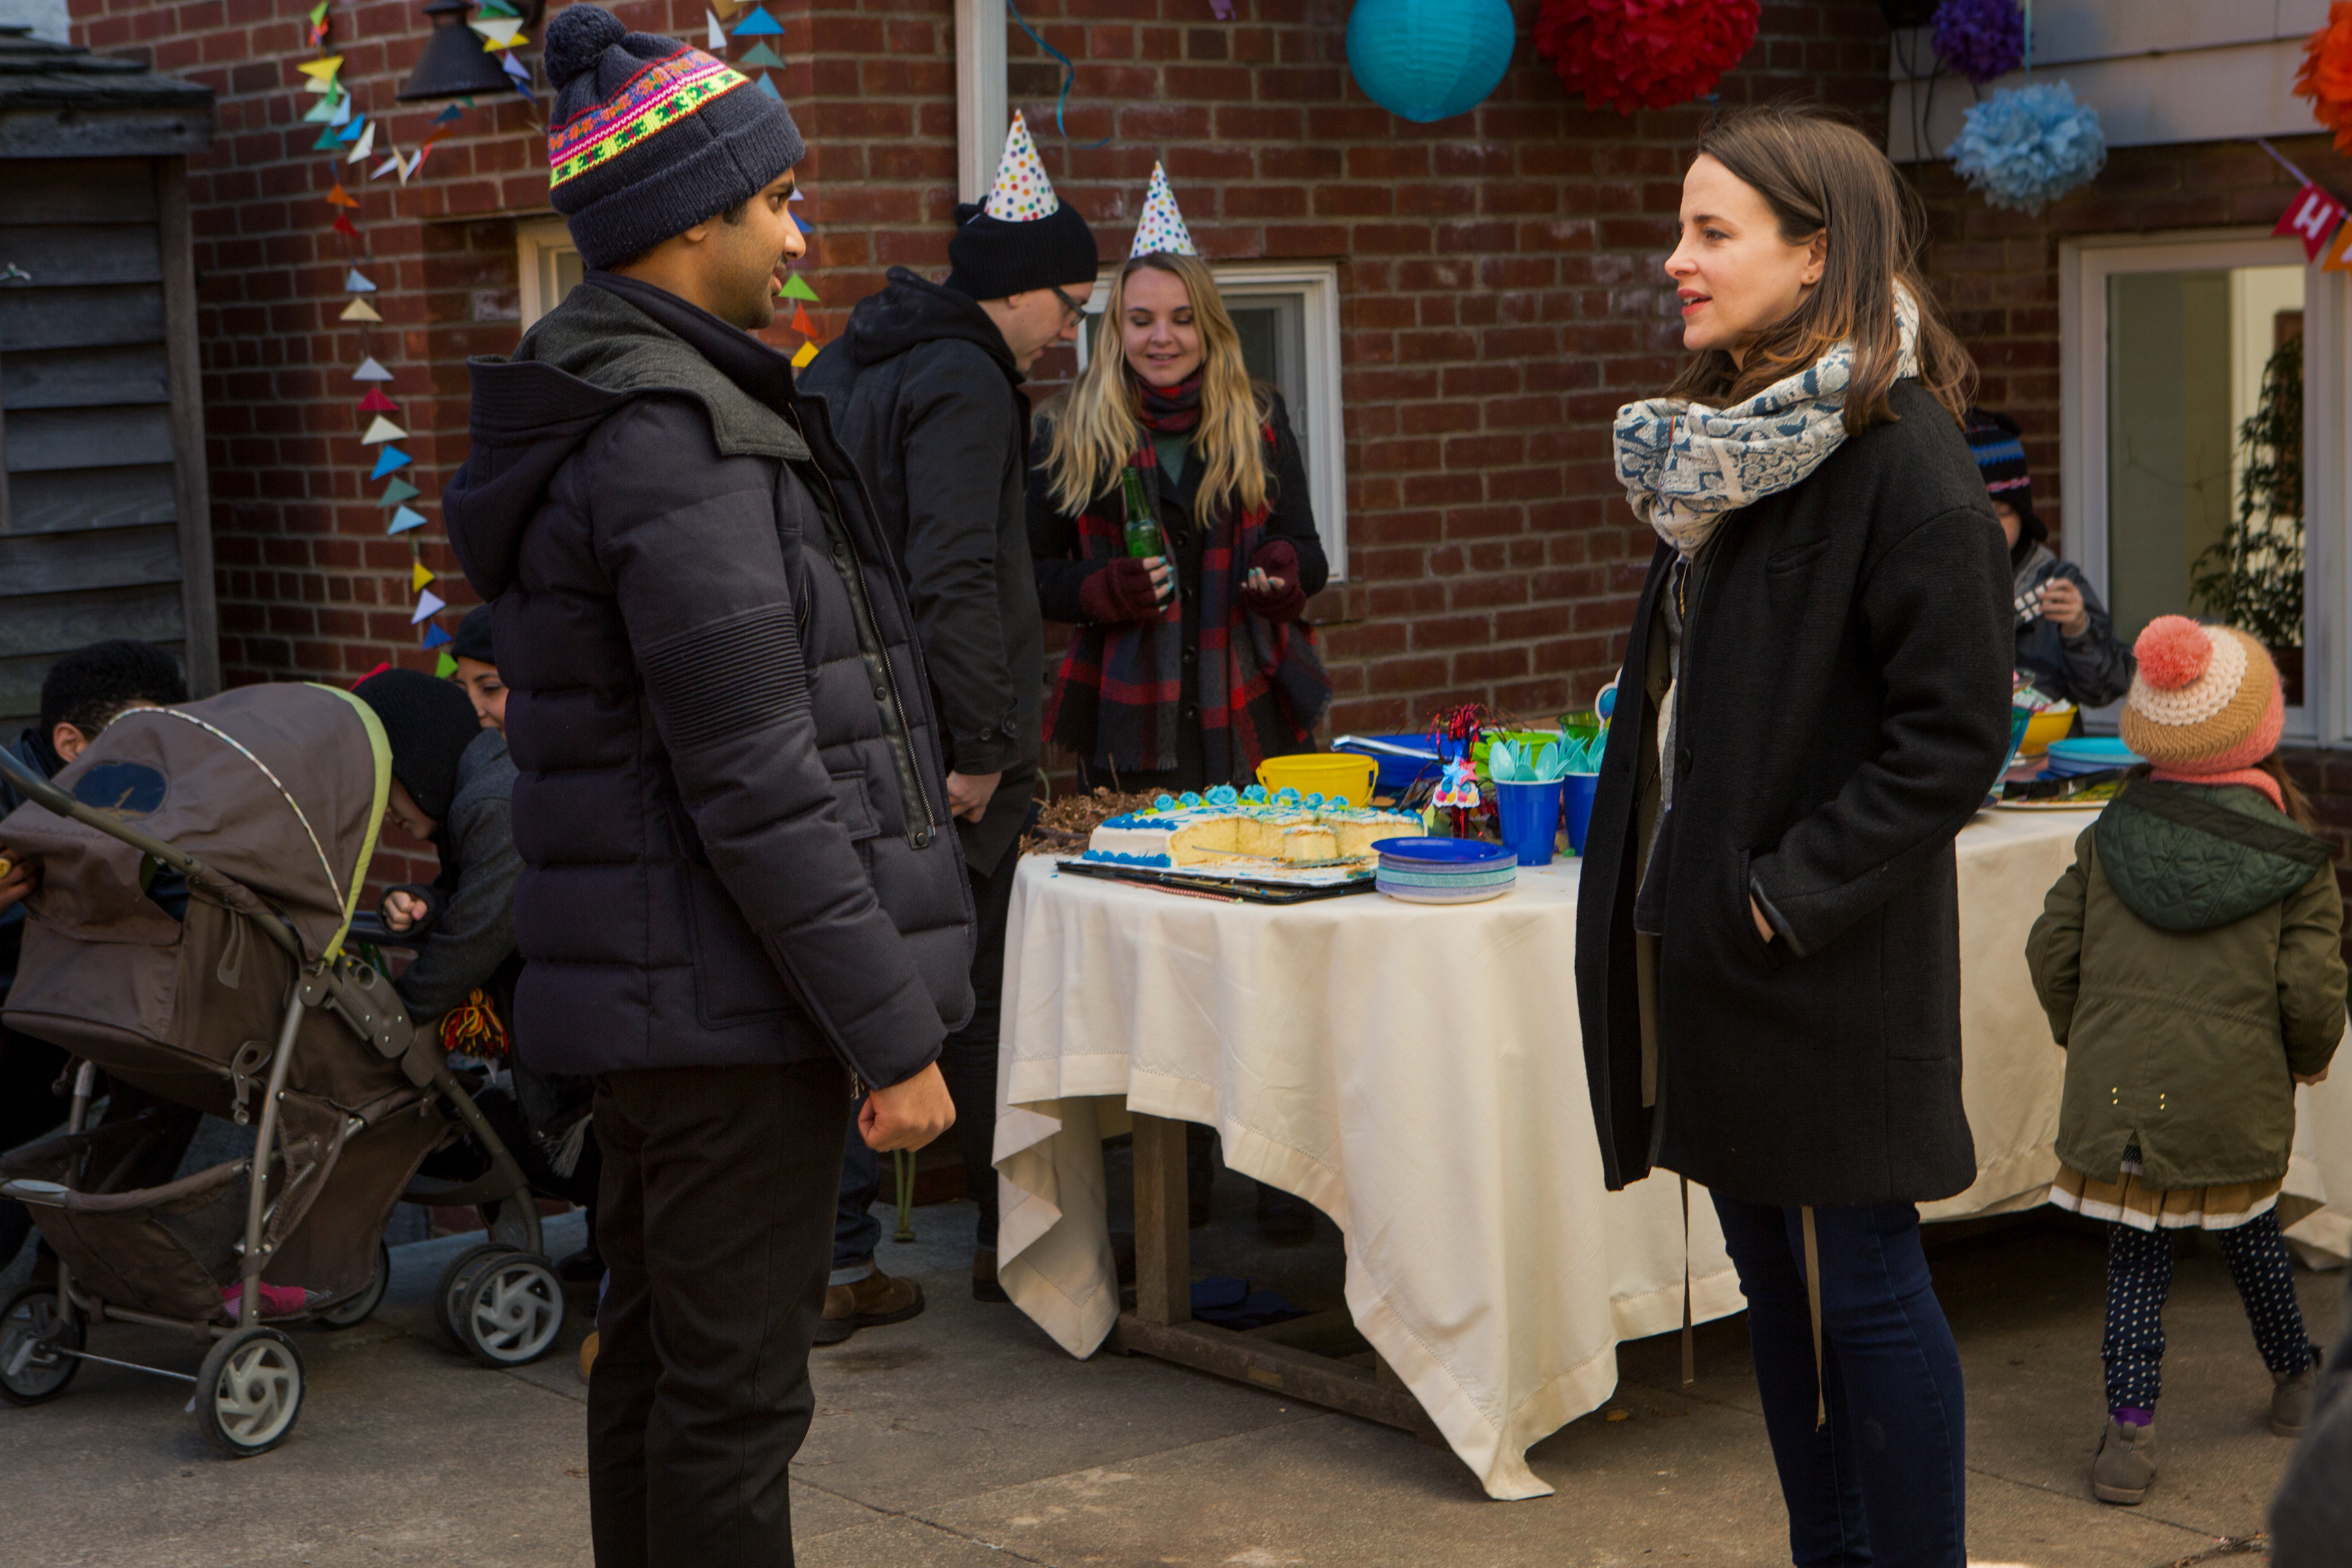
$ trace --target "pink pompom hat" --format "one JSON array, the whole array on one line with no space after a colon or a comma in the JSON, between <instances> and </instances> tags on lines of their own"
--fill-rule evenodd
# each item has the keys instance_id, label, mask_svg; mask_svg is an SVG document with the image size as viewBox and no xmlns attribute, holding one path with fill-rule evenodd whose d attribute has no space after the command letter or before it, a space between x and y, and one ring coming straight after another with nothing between
<instances>
[{"instance_id":1,"label":"pink pompom hat","mask_svg":"<svg viewBox=\"0 0 2352 1568\"><path fill-rule=\"evenodd\" d=\"M2269 652L2249 634L2229 627L2208 627L2182 616L2163 616L2150 622L2134 643L2137 668L2121 719L2122 740L2161 772L2199 777L2242 772L2268 757L2278 746L2284 724L2283 690Z\"/></svg>"}]
</instances>

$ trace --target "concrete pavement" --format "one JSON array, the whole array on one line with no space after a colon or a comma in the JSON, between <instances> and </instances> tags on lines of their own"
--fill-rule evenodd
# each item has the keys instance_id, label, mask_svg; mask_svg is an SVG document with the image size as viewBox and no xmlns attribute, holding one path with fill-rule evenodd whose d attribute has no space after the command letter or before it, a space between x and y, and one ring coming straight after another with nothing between
<instances>
[{"instance_id":1,"label":"concrete pavement","mask_svg":"<svg viewBox=\"0 0 2352 1568\"><path fill-rule=\"evenodd\" d=\"M1556 1497L1510 1504L1487 1501L1459 1462L1400 1433L1144 1359L1070 1360L1010 1308L974 1304L963 1286L971 1211L961 1204L918 1211L918 1245L882 1244L884 1268L924 1280L932 1303L924 1316L816 1355L817 1423L796 1465L795 1534L805 1568L958 1568L984 1563L1590 1568L1639 1563L1785 1563L1784 1526L1738 1318L1700 1329L1697 1385L1684 1390L1673 1337L1623 1346L1617 1395L1532 1454ZM467 1237L400 1247L390 1298L362 1327L299 1335L312 1384L297 1431L279 1451L250 1461L218 1459L181 1411L186 1386L93 1364L58 1402L28 1411L0 1406L0 1469L10 1484L0 1559L29 1568L220 1568L220 1564L454 1564L533 1568L587 1563L583 1398L572 1349L513 1373L478 1368L440 1340L426 1300L441 1265ZM2268 1382L2212 1245L2183 1257L2171 1308L2158 1490L2138 1510L2091 1501L2085 1470L2102 1418L2097 1358L2105 1248L2097 1237L2045 1218L1935 1245L1936 1277L1968 1362L1972 1561L2041 1568L2151 1568L2212 1552L2255 1532L2290 1447L2266 1431ZM1336 1297L1340 1251L1328 1221L1312 1247L1275 1254L1255 1247L1247 1184L1224 1177L1217 1226L1195 1237L1198 1267L1267 1278L1307 1305ZM162 1331L108 1327L90 1348L194 1368L199 1349ZM2315 1338L2331 1338L2339 1318L2343 1275L2298 1275ZM551 1252L578 1245L577 1215L551 1223Z\"/></svg>"}]
</instances>

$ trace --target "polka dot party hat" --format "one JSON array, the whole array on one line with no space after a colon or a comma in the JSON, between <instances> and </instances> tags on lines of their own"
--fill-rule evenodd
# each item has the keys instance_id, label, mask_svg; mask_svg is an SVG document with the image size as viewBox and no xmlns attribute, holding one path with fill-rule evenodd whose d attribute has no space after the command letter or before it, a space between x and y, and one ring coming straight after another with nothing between
<instances>
[{"instance_id":1,"label":"polka dot party hat","mask_svg":"<svg viewBox=\"0 0 2352 1568\"><path fill-rule=\"evenodd\" d=\"M1178 207L1162 165L1156 162L1129 258L1158 253L1193 256L1199 255Z\"/></svg>"},{"instance_id":2,"label":"polka dot party hat","mask_svg":"<svg viewBox=\"0 0 2352 1568\"><path fill-rule=\"evenodd\" d=\"M1030 222L1045 218L1059 209L1060 203L1043 165L1023 114L1015 109L995 179L982 209L988 216L1008 222Z\"/></svg>"}]
</instances>

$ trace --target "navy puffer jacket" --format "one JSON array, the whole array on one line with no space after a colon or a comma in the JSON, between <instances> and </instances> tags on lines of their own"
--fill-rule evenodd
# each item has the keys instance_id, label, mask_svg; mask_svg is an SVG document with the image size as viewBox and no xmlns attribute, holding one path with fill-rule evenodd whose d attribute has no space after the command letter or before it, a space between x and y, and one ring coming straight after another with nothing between
<instances>
[{"instance_id":1,"label":"navy puffer jacket","mask_svg":"<svg viewBox=\"0 0 2352 1568\"><path fill-rule=\"evenodd\" d=\"M795 400L787 360L709 313L641 282L597 271L528 333L515 361L473 362L472 453L444 499L453 542L473 585L491 602L515 764L516 938L527 963L516 997L518 1045L529 1067L561 1073L790 1061L830 1049L869 1085L891 1085L923 1068L970 1012L971 900L948 811L937 731L911 614L856 475L830 437L821 404Z\"/></svg>"}]
</instances>

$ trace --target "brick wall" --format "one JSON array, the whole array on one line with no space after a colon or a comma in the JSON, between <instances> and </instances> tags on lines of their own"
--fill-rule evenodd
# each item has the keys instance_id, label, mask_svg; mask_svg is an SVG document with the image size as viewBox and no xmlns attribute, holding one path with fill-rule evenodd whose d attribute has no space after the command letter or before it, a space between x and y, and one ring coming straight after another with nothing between
<instances>
[{"instance_id":1,"label":"brick wall","mask_svg":"<svg viewBox=\"0 0 2352 1568\"><path fill-rule=\"evenodd\" d=\"M1528 45L1493 100L1471 115L1431 128L1401 121L1366 100L1344 69L1344 0L1245 0L1235 23L1217 23L1202 0L1032 0L1030 19L1079 65L1066 142L1050 131L1060 71L1017 27L1010 29L1012 100L1028 110L1060 187L1123 250L1152 160L1167 162L1196 235L1213 258L1328 258L1341 265L1352 580L1317 605L1341 693L1333 722L1353 728L1414 722L1437 702L1472 698L1537 715L1591 691L1612 661L1646 548L1612 496L1604 430L1615 405L1665 379L1675 335L1658 277L1680 165L1704 108L1622 117L1575 103ZM296 0L72 0L79 38L100 49L132 47L219 92L220 142L193 171L226 662L231 679L355 676L388 657L416 665L405 541L386 539L362 451L351 369L367 351L392 368L418 483L432 500L464 451L464 355L511 347L512 221L546 212L536 117L520 102L473 111L405 190L314 152L294 63L307 57ZM823 336L893 263L939 269L955 190L950 0L781 0L780 82L815 149L804 168ZM1725 87L1725 102L1802 91L1875 116L1885 30L1870 0L1767 5L1759 46ZM416 5L388 0L332 9L343 79L402 146L414 147L438 107L394 104L427 26ZM377 283L384 325L365 335L336 321L353 259ZM699 38L701 5L638 0L614 7L633 26ZM362 201L356 247L331 234L324 195L338 175ZM455 604L467 602L429 507L424 557Z\"/></svg>"},{"instance_id":2,"label":"brick wall","mask_svg":"<svg viewBox=\"0 0 2352 1568\"><path fill-rule=\"evenodd\" d=\"M1669 378L1680 331L1661 272L1688 145L1707 112L1700 107L1628 117L1585 110L1531 49L1532 0L1519 0L1520 53L1497 92L1474 113L1429 127L1401 121L1367 100L1344 67L1345 0L1242 0L1234 23L1216 23L1205 0L1027 0L1022 11L1077 67L1065 138L1053 129L1063 69L1016 27L1009 34L1010 100L1026 112L1056 188L1094 223L1107 258L1125 254L1153 160L1165 162L1195 239L1213 260L1309 259L1339 263L1348 440L1349 579L1313 605L1338 688L1333 731L1412 728L1441 704L1474 700L1531 717L1581 704L1613 668L1651 543L1633 526L1611 478L1606 432L1616 407ZM946 0L866 0L854 19L814 7L820 49L809 106L824 333L891 264L941 268L953 191L952 49ZM1759 43L1722 89L1726 104L1802 93L1849 109L1875 130L1884 112L1885 26L1875 4L1766 5ZM1072 367L1066 354L1040 364L1044 391Z\"/></svg>"}]
</instances>

